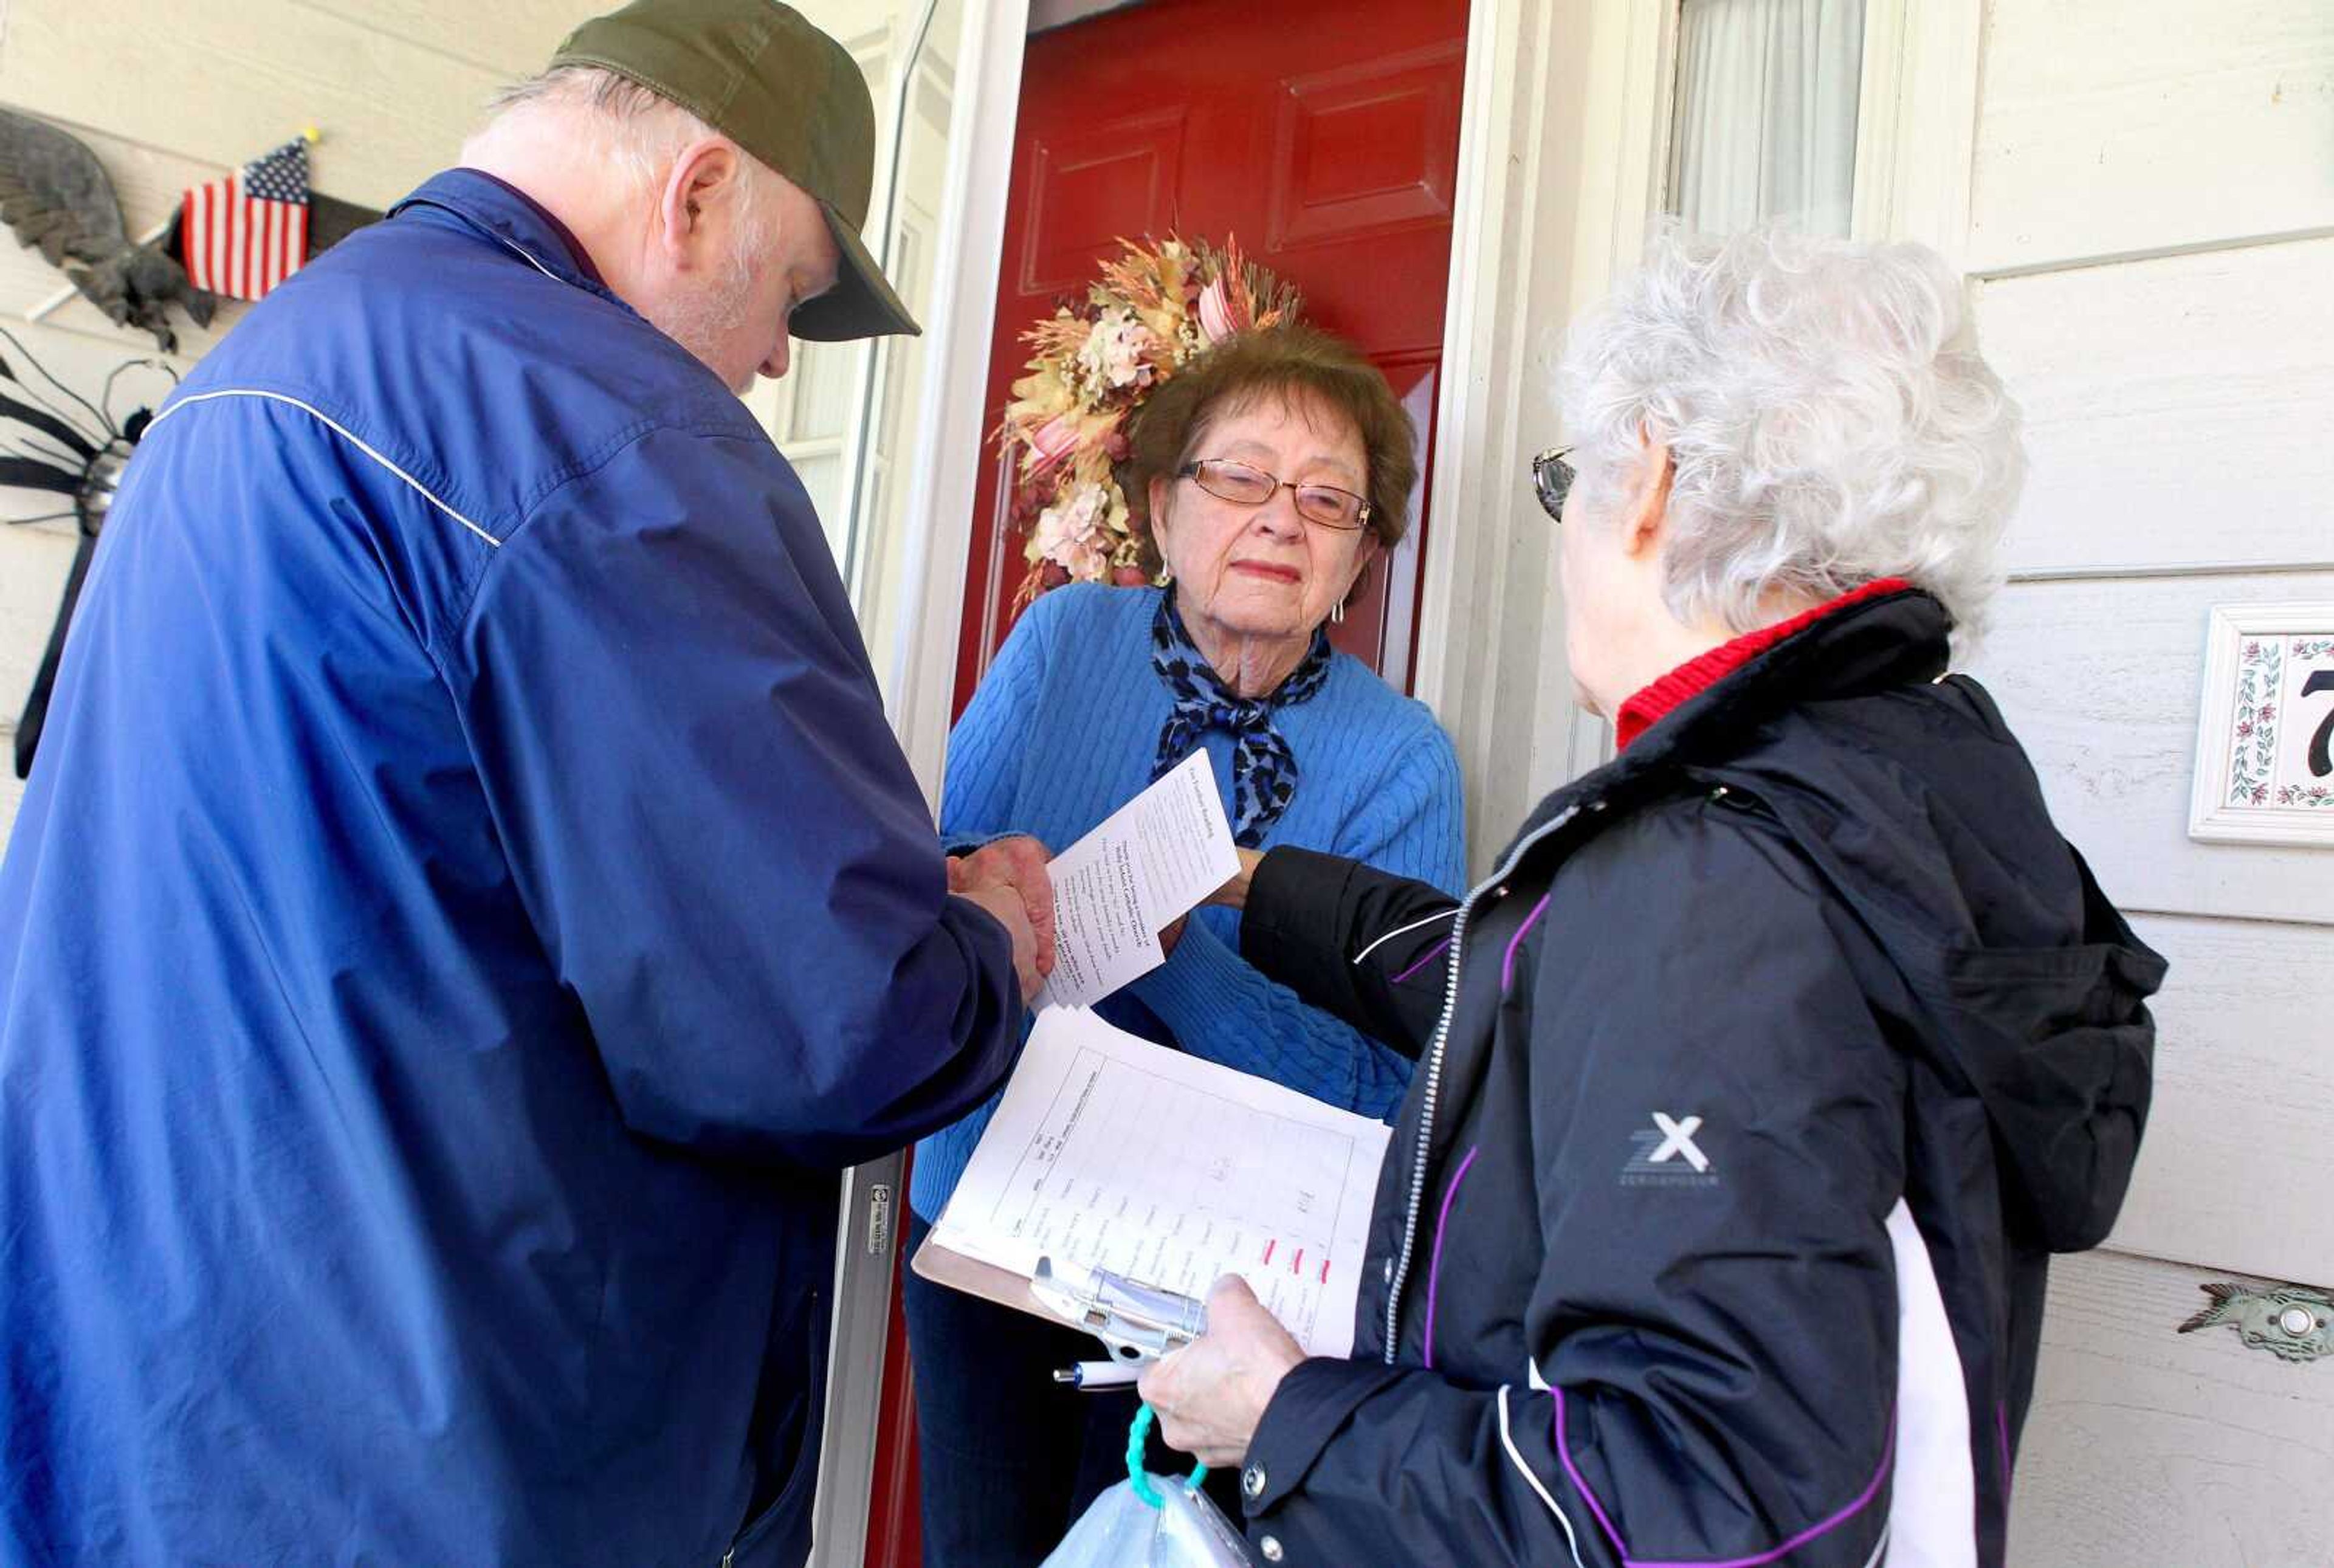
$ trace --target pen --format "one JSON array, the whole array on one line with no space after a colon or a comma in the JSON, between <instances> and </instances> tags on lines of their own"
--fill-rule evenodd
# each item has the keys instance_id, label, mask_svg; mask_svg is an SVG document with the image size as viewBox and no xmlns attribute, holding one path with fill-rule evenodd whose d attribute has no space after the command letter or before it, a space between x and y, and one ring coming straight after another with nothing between
<instances>
[{"instance_id":1,"label":"pen","mask_svg":"<svg viewBox=\"0 0 2334 1568\"><path fill-rule=\"evenodd\" d=\"M1056 1370L1053 1374L1056 1382L1084 1390L1093 1390L1130 1385L1136 1381L1142 1370L1139 1365L1111 1361L1080 1361L1068 1368Z\"/></svg>"}]
</instances>

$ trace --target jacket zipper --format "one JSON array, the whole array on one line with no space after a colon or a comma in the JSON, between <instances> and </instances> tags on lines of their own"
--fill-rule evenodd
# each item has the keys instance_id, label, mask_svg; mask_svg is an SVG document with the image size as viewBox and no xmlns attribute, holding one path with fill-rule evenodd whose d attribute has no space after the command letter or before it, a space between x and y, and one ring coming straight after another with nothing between
<instances>
[{"instance_id":1,"label":"jacket zipper","mask_svg":"<svg viewBox=\"0 0 2334 1568\"><path fill-rule=\"evenodd\" d=\"M1423 1199L1428 1154L1436 1111L1444 1053L1460 992L1466 926L1475 900L1504 880L1530 848L1565 825L1585 808L1574 805L1515 845L1498 869L1462 899L1453 922L1445 1002L1429 1046L1420 1126L1417 1134L1403 1239L1386 1303L1384 1361L1394 1365L1399 1344L1400 1303L1413 1259L1417 1224ZM1587 809L1602 809L1602 801L1589 803Z\"/></svg>"}]
</instances>

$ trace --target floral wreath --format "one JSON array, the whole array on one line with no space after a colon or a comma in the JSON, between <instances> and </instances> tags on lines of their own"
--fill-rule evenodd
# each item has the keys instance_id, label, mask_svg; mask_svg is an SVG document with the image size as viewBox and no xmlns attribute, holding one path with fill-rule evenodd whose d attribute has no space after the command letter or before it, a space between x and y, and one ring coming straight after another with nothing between
<instances>
[{"instance_id":1,"label":"floral wreath","mask_svg":"<svg viewBox=\"0 0 2334 1568\"><path fill-rule=\"evenodd\" d=\"M1222 248L1171 236L1151 245L1122 240L1125 254L1106 264L1081 303L1066 302L1021 336L1034 350L997 434L1001 455L1014 476L1005 525L1026 531L1027 572L1015 600L1017 611L1046 590L1075 580L1138 585L1153 581L1116 468L1129 455L1128 427L1149 393L1215 344L1239 332L1295 322L1302 306L1298 293L1242 257L1235 239Z\"/></svg>"}]
</instances>

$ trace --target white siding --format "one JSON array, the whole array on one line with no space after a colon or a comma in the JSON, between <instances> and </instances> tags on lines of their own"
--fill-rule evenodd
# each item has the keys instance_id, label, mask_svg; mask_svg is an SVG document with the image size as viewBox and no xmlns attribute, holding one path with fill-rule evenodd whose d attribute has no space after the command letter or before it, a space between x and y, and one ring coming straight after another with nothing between
<instances>
[{"instance_id":1,"label":"white siding","mask_svg":"<svg viewBox=\"0 0 2334 1568\"><path fill-rule=\"evenodd\" d=\"M1971 668L1994 693L2030 755L2061 830L2090 858L2105 888L2127 909L2334 924L2334 859L2326 850L2196 842L2185 832L2209 606L2232 600L2334 600L2334 572L2265 576L2216 574L2011 583L1995 601L1993 630Z\"/></svg>"},{"instance_id":2,"label":"white siding","mask_svg":"<svg viewBox=\"0 0 2334 1568\"><path fill-rule=\"evenodd\" d=\"M2334 851L2193 842L2185 831L2207 611L2213 603L2334 598L2334 11L2314 0L1995 0L1986 10L1969 245L1982 342L2029 413L2033 476L2008 546L2013 578L1974 670L1989 682L2032 755L2056 816L2173 969L2159 1006L2158 1093L2140 1169L2110 1250L2059 1264L2015 1500L2011 1563L2066 1568L2173 1562L2192 1568L2323 1568L2334 1552L2334 1366L2295 1365L2243 1347L2229 1329L2177 1335L2205 1280L2241 1276L2334 1285L2334 1225L2323 1198L2325 1151L2334 1145Z\"/></svg>"},{"instance_id":3,"label":"white siding","mask_svg":"<svg viewBox=\"0 0 2334 1568\"><path fill-rule=\"evenodd\" d=\"M2019 1568L2324 1568L2334 1557L2334 1422L2328 1419L2327 1366L2295 1366L2246 1347L2223 1325L2182 1336L2174 1327L2207 1302L2197 1284L2224 1276L2105 1252L2055 1262L2040 1373L2018 1463L2009 1564Z\"/></svg>"},{"instance_id":4,"label":"white siding","mask_svg":"<svg viewBox=\"0 0 2334 1568\"><path fill-rule=\"evenodd\" d=\"M328 137L315 162L319 188L372 207L389 203L450 159L488 92L504 80L537 68L569 24L603 8L586 0L496 0L495 4L323 5L284 0L159 7L130 0L14 0L0 48L0 101L224 168L236 165L313 123Z\"/></svg>"},{"instance_id":5,"label":"white siding","mask_svg":"<svg viewBox=\"0 0 2334 1568\"><path fill-rule=\"evenodd\" d=\"M2319 0L2002 0L1988 6L1969 263L1979 271L2063 265L2070 260L2230 244L2273 235L2334 229L2334 181L2329 181L2327 149L2334 146L2334 10Z\"/></svg>"},{"instance_id":6,"label":"white siding","mask_svg":"<svg viewBox=\"0 0 2334 1568\"><path fill-rule=\"evenodd\" d=\"M1981 308L1988 357L2017 390L2026 411L2033 472L2010 539L2009 565L2020 572L2314 562L2334 567L2334 238L2062 271L1986 283Z\"/></svg>"},{"instance_id":7,"label":"white siding","mask_svg":"<svg viewBox=\"0 0 2334 1568\"><path fill-rule=\"evenodd\" d=\"M2318 1283L2334 1281L2334 1206L2319 1200L2334 1138L2334 1024L2326 931L2316 927L2181 917L2142 917L2135 921L2140 935L2170 961L2173 978L2156 1010L2160 1030L2155 1100L2144 1158L2111 1245L2128 1251L2253 1275L2277 1275Z\"/></svg>"}]
</instances>

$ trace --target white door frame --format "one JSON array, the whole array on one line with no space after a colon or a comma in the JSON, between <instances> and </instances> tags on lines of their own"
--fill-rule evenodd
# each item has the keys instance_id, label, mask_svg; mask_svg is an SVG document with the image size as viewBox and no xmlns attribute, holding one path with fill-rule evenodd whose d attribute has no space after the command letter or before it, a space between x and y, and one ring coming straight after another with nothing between
<instances>
[{"instance_id":1,"label":"white door frame","mask_svg":"<svg viewBox=\"0 0 2334 1568\"><path fill-rule=\"evenodd\" d=\"M1466 781L1471 863L1480 869L1542 791L1602 759L1605 726L1575 708L1556 587L1555 534L1529 483L1529 456L1558 439L1550 381L1563 322L1602 295L1635 255L1658 198L1666 154L1676 5L1658 0L1475 0L1471 14L1437 450L1430 478L1437 539L1426 566L1416 688L1453 736Z\"/></svg>"},{"instance_id":2,"label":"white door frame","mask_svg":"<svg viewBox=\"0 0 2334 1568\"><path fill-rule=\"evenodd\" d=\"M1964 271L1970 235L1983 25L1983 0L1866 0L1851 232L1858 240L1911 239L1934 247L1956 271Z\"/></svg>"},{"instance_id":3,"label":"white door frame","mask_svg":"<svg viewBox=\"0 0 2334 1568\"><path fill-rule=\"evenodd\" d=\"M937 803L952 702L962 607L971 547L967 524L974 513L981 456L992 421L986 399L1029 0L968 0L950 143L950 162L934 262L935 294L926 370L916 421L919 442L905 505L909 535L900 630L891 658L893 725L929 799Z\"/></svg>"},{"instance_id":4,"label":"white door frame","mask_svg":"<svg viewBox=\"0 0 2334 1568\"><path fill-rule=\"evenodd\" d=\"M884 669L892 724L929 802L937 802L948 728L969 539L967 533L986 429L984 401L1027 14L1027 0L967 0L960 39L943 201L933 260L934 293L926 325L928 349L902 518L907 535L899 636L893 648L870 650ZM815 1568L856 1568L865 1558L898 1235L904 1215L903 1156L894 1155L846 1172L844 1183L825 1416L813 1528Z\"/></svg>"}]
</instances>

